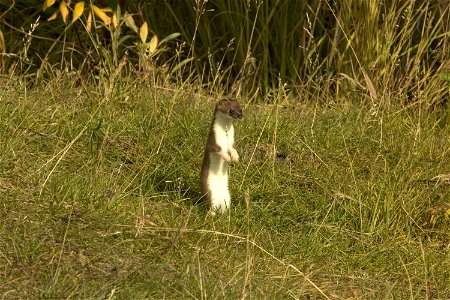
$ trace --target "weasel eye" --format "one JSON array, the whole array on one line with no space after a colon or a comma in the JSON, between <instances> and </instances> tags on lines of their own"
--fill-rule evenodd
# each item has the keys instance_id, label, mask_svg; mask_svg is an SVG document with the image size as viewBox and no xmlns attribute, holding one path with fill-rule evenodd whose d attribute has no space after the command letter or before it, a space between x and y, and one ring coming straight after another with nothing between
<instances>
[{"instance_id":1,"label":"weasel eye","mask_svg":"<svg viewBox=\"0 0 450 300\"><path fill-rule=\"evenodd\" d=\"M233 114L234 112L234 110L233 109L229 109L229 114Z\"/></svg>"}]
</instances>

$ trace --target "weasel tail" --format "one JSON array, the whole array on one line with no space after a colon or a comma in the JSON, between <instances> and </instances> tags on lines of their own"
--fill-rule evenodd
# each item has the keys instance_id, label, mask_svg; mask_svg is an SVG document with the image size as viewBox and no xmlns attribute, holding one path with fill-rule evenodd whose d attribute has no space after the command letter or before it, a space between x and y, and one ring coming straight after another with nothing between
<instances>
[{"instance_id":1,"label":"weasel tail","mask_svg":"<svg viewBox=\"0 0 450 300\"><path fill-rule=\"evenodd\" d=\"M230 206L231 199L228 184L228 164L234 162L238 162L239 156L234 146L234 131L233 120L242 118L242 109L237 99L223 98L216 105L206 145L201 172L201 188L202 198L211 210L211 214L218 212L225 212Z\"/></svg>"}]
</instances>

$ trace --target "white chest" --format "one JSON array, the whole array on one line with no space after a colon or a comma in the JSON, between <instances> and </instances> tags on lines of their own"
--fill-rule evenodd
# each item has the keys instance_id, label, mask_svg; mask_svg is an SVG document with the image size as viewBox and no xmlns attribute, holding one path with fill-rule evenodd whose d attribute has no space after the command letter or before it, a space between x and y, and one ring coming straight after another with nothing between
<instances>
[{"instance_id":1,"label":"white chest","mask_svg":"<svg viewBox=\"0 0 450 300\"><path fill-rule=\"evenodd\" d=\"M218 122L214 127L215 135L215 141L216 143L223 151L228 152L233 145L234 141L234 129L232 124L227 126L223 125Z\"/></svg>"}]
</instances>

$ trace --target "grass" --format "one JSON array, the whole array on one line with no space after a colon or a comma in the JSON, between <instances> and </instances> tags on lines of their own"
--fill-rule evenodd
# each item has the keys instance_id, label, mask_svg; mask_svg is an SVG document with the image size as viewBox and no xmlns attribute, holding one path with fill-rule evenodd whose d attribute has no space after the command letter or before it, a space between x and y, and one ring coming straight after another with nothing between
<instances>
[{"instance_id":1,"label":"grass","mask_svg":"<svg viewBox=\"0 0 450 300\"><path fill-rule=\"evenodd\" d=\"M50 82L44 87L27 88L22 82L5 81L0 92L0 292L5 299L55 298L88 299L236 298L309 299L448 299L450 295L449 219L444 216L450 200L448 176L450 165L449 124L443 113L394 108L374 110L361 104L296 105L278 100L277 104L260 106L244 103L244 118L236 124L237 147L242 161L231 169L232 208L229 213L213 218L195 203L199 192L198 177L214 99L181 90L169 90L119 82L111 97L106 97L99 87L84 85L76 87L64 82Z\"/></svg>"}]
</instances>

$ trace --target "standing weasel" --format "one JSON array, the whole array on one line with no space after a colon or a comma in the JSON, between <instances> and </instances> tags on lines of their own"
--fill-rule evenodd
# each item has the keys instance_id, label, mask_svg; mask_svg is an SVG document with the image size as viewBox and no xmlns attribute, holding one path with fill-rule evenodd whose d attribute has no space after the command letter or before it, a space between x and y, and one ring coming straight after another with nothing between
<instances>
[{"instance_id":1,"label":"standing weasel","mask_svg":"<svg viewBox=\"0 0 450 300\"><path fill-rule=\"evenodd\" d=\"M234 133L233 120L242 118L242 108L236 99L223 98L216 105L208 137L201 172L201 192L204 200L211 210L211 214L215 214L216 211L223 212L227 210L230 206L230 194L228 186L228 164L231 162L238 162L239 156L234 146Z\"/></svg>"}]
</instances>

